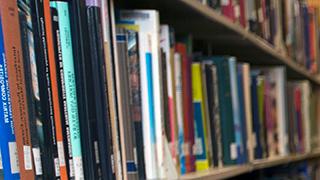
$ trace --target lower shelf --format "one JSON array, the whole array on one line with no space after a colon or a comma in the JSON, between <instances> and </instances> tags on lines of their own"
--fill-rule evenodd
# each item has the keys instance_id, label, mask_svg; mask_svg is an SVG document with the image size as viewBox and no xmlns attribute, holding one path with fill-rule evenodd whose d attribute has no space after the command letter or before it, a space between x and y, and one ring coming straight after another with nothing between
<instances>
[{"instance_id":1,"label":"lower shelf","mask_svg":"<svg viewBox=\"0 0 320 180\"><path fill-rule=\"evenodd\" d=\"M248 164L244 165L240 165L220 168L212 168L208 170L199 172L191 173L180 177L180 179L186 180L189 179L198 179L205 180L224 179L234 177L243 174L262 169L290 163L305 160L317 158L320 158L320 151L315 151L315 152L303 154L292 155L284 157L278 157L270 159L256 160Z\"/></svg>"}]
</instances>

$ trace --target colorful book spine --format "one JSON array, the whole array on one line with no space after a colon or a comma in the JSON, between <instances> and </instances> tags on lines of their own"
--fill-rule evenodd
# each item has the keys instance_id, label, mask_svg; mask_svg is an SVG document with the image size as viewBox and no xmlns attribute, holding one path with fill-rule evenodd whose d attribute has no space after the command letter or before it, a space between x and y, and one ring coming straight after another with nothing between
<instances>
[{"instance_id":1,"label":"colorful book spine","mask_svg":"<svg viewBox=\"0 0 320 180\"><path fill-rule=\"evenodd\" d=\"M6 58L7 62L8 76L10 90L10 94L12 106L12 116L14 120L14 129L16 137L16 146L19 162L20 171L21 179L31 179L35 178L34 168L32 162L32 147L30 135L29 122L29 114L26 93L25 88L26 82L24 68L24 64L22 54L20 29L19 20L18 7L16 1L0 1L0 7L2 23L3 37Z\"/></svg>"},{"instance_id":2,"label":"colorful book spine","mask_svg":"<svg viewBox=\"0 0 320 180\"><path fill-rule=\"evenodd\" d=\"M184 145L186 161L186 168L187 172L193 172L195 169L195 158L193 153L194 143L194 128L192 100L192 96L191 67L191 61L187 56L187 48L185 44L181 43L177 43L176 46L176 51L180 53L181 54L182 62L182 85L183 97L184 125Z\"/></svg>"},{"instance_id":3,"label":"colorful book spine","mask_svg":"<svg viewBox=\"0 0 320 180\"><path fill-rule=\"evenodd\" d=\"M205 114L205 100L202 91L203 84L202 80L201 71L201 65L198 63L193 63L192 66L192 86L193 108L194 112L195 142L195 151L194 153L196 157L196 170L199 171L205 170L209 168L208 146L207 121Z\"/></svg>"},{"instance_id":4,"label":"colorful book spine","mask_svg":"<svg viewBox=\"0 0 320 180\"><path fill-rule=\"evenodd\" d=\"M55 53L54 48L53 31L52 20L54 17L57 18L59 17L57 16L52 17L51 15L53 11L50 11L50 13L45 13L45 17L49 20L45 22L46 27L47 42L48 50L48 56L50 72L51 89L52 95L53 110L54 120L55 127L56 141L58 152L58 164L60 168L59 171L60 176L61 180L65 180L68 179L68 175L66 166L65 155L65 150L63 142L63 135L61 121L61 111L58 87L57 76L58 76L56 66L56 60Z\"/></svg>"},{"instance_id":5,"label":"colorful book spine","mask_svg":"<svg viewBox=\"0 0 320 180\"><path fill-rule=\"evenodd\" d=\"M19 172L19 166L17 152L17 148L14 127L10 125L13 124L12 110L10 98L10 93L8 75L6 58L3 39L2 22L0 18L0 51L1 55L0 60L0 85L1 89L0 114L1 119L0 124L0 130L1 134L0 138L1 156L1 166L3 167L4 179L20 179Z\"/></svg>"},{"instance_id":6,"label":"colorful book spine","mask_svg":"<svg viewBox=\"0 0 320 180\"><path fill-rule=\"evenodd\" d=\"M240 107L239 100L238 88L237 79L237 69L236 60L233 56L228 59L229 66L230 80L231 89L232 109L234 126L235 134L235 138L237 146L237 149L235 153L236 155L237 163L240 164L244 162L243 157L244 151L242 133L241 134L242 129L241 118L241 113L239 107Z\"/></svg>"},{"instance_id":7,"label":"colorful book spine","mask_svg":"<svg viewBox=\"0 0 320 180\"><path fill-rule=\"evenodd\" d=\"M63 64L64 70L64 78L66 91L67 107L70 128L70 132L72 147L73 160L73 164L75 172L75 179L83 179L84 175L83 176L82 154L79 125L78 109L77 98L74 69L74 63L71 37L70 22L68 4L67 2L62 2L52 2L51 7L56 8L58 12L59 22L59 28L63 29L60 34L61 41L62 55Z\"/></svg>"},{"instance_id":8,"label":"colorful book spine","mask_svg":"<svg viewBox=\"0 0 320 180\"><path fill-rule=\"evenodd\" d=\"M184 114L183 105L183 99L182 80L182 61L181 56L179 53L175 53L174 58L175 81L175 85L176 93L175 91L176 99L176 109L177 115L178 135L178 151L179 159L180 173L185 175L186 171L186 163L184 151L184 123L183 118Z\"/></svg>"}]
</instances>

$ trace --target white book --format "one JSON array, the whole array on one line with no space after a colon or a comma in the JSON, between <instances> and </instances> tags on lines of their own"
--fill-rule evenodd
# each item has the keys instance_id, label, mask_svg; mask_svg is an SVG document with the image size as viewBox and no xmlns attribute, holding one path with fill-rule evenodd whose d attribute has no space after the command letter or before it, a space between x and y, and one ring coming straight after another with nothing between
<instances>
[{"instance_id":1,"label":"white book","mask_svg":"<svg viewBox=\"0 0 320 180\"><path fill-rule=\"evenodd\" d=\"M148 105L148 99L146 98L148 89L147 91L142 84L142 106L144 134L146 133L144 140L148 140L150 141L145 143L145 162L147 179L162 179L166 178L165 174L164 147L164 133L163 124L164 120L163 111L162 86L162 76L161 71L162 64L160 60L160 46L159 33L160 29L158 12L154 10L124 10L119 12L120 21L130 22L136 25L139 25L139 31L140 35L139 40L140 49L139 52L142 65L146 60L146 52L150 49L152 64L152 75L153 103ZM141 67L141 83L146 83L147 78L146 76L145 67ZM154 112L154 124L153 123L153 119L147 116L147 115L150 110ZM154 143L152 138L155 136L155 153L149 150L151 146L153 150ZM147 123L151 129L148 130ZM150 127L154 126L154 129ZM150 140L148 136L151 136Z\"/></svg>"}]
</instances>

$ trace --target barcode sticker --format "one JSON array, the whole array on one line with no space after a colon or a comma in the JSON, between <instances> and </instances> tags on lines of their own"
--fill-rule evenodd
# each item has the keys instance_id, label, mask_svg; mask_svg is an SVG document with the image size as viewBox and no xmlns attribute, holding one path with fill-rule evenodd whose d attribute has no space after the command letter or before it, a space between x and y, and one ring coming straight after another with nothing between
<instances>
[{"instance_id":1,"label":"barcode sticker","mask_svg":"<svg viewBox=\"0 0 320 180\"><path fill-rule=\"evenodd\" d=\"M231 143L230 148L231 155L231 159L233 160L237 158L237 147L236 143Z\"/></svg>"},{"instance_id":2,"label":"barcode sticker","mask_svg":"<svg viewBox=\"0 0 320 180\"><path fill-rule=\"evenodd\" d=\"M83 174L82 159L81 157L73 157L74 163L74 167L75 175L76 179L84 179Z\"/></svg>"},{"instance_id":3,"label":"barcode sticker","mask_svg":"<svg viewBox=\"0 0 320 180\"><path fill-rule=\"evenodd\" d=\"M58 152L59 162L60 166L65 166L65 162L64 149L63 143L62 141L58 141L57 144Z\"/></svg>"},{"instance_id":4,"label":"barcode sticker","mask_svg":"<svg viewBox=\"0 0 320 180\"><path fill-rule=\"evenodd\" d=\"M11 172L12 174L19 173L19 164L17 150L16 142L10 142L8 143L9 147L9 152L10 160L11 168Z\"/></svg>"},{"instance_id":5,"label":"barcode sticker","mask_svg":"<svg viewBox=\"0 0 320 180\"><path fill-rule=\"evenodd\" d=\"M221 6L228 6L229 4L229 0L221 0Z\"/></svg>"},{"instance_id":6,"label":"barcode sticker","mask_svg":"<svg viewBox=\"0 0 320 180\"><path fill-rule=\"evenodd\" d=\"M60 172L59 159L57 158L54 159L55 173L56 177L59 177L60 176Z\"/></svg>"},{"instance_id":7,"label":"barcode sticker","mask_svg":"<svg viewBox=\"0 0 320 180\"><path fill-rule=\"evenodd\" d=\"M199 155L203 154L203 149L204 149L202 145L202 141L201 138L196 138L195 141L195 148L194 155Z\"/></svg>"},{"instance_id":8,"label":"barcode sticker","mask_svg":"<svg viewBox=\"0 0 320 180\"><path fill-rule=\"evenodd\" d=\"M70 177L74 177L75 175L74 174L74 170L73 159L69 159L69 163L70 169L69 168L70 172Z\"/></svg>"},{"instance_id":9,"label":"barcode sticker","mask_svg":"<svg viewBox=\"0 0 320 180\"><path fill-rule=\"evenodd\" d=\"M31 151L31 147L29 146L23 146L24 154L24 166L25 170L32 170L32 160Z\"/></svg>"},{"instance_id":10,"label":"barcode sticker","mask_svg":"<svg viewBox=\"0 0 320 180\"><path fill-rule=\"evenodd\" d=\"M1 150L0 152L0 168L2 171L3 168L2 159Z\"/></svg>"},{"instance_id":11,"label":"barcode sticker","mask_svg":"<svg viewBox=\"0 0 320 180\"><path fill-rule=\"evenodd\" d=\"M40 153L40 149L38 148L34 148L32 149L33 153L34 163L35 167L35 171L36 175L42 175L43 171L42 173L42 167Z\"/></svg>"}]
</instances>

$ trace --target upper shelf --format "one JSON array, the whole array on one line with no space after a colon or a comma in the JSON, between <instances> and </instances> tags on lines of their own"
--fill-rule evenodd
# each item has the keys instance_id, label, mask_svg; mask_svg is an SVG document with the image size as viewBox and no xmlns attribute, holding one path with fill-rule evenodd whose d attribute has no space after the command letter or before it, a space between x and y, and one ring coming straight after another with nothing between
<instances>
[{"instance_id":1,"label":"upper shelf","mask_svg":"<svg viewBox=\"0 0 320 180\"><path fill-rule=\"evenodd\" d=\"M300 79L308 79L315 84L320 85L320 76L309 73L307 69L297 63L282 51L278 50L266 41L253 33L248 31L239 25L231 22L230 20L216 12L208 6L206 6L195 0L129 0L120 0L118 5L121 8L134 8L155 9L159 10L161 23L167 23L174 27L175 31L178 33L191 33L195 40L205 40L210 43L210 47L214 54L234 55L241 61L249 62L254 65L285 65L287 68L289 78Z\"/></svg>"}]
</instances>

